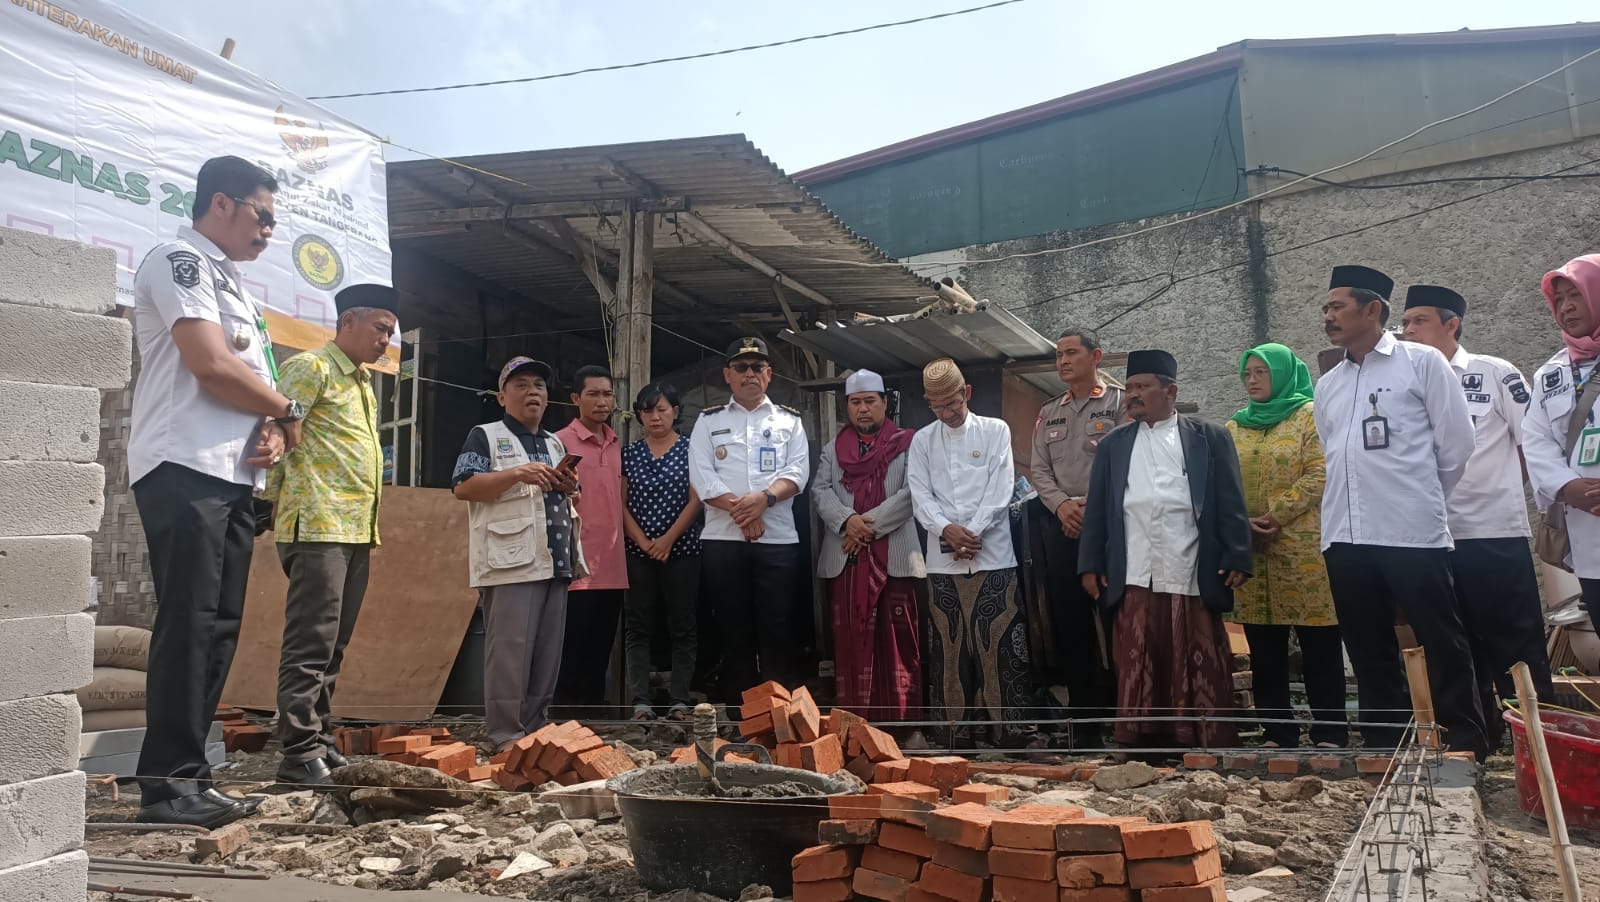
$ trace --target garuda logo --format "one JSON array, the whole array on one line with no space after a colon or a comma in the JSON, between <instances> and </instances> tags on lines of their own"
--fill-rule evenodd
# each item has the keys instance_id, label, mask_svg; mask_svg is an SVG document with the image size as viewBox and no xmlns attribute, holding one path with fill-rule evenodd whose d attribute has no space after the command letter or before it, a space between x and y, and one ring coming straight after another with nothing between
<instances>
[{"instance_id":1,"label":"garuda logo","mask_svg":"<svg viewBox=\"0 0 1600 902\"><path fill-rule=\"evenodd\" d=\"M308 234L298 237L292 248L292 255L297 270L309 283L325 291L334 291L344 278L344 265L338 253L329 242L317 235Z\"/></svg>"},{"instance_id":2,"label":"garuda logo","mask_svg":"<svg viewBox=\"0 0 1600 902\"><path fill-rule=\"evenodd\" d=\"M275 120L280 138L288 154L303 172L316 173L326 168L329 149L329 138L320 121L314 126L303 120L287 118L284 104L280 104L275 113Z\"/></svg>"}]
</instances>

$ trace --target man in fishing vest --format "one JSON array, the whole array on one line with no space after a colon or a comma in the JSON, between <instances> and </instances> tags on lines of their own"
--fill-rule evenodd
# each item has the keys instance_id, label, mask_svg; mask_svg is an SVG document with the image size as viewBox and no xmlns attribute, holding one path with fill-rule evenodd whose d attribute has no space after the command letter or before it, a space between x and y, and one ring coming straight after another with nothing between
<instances>
[{"instance_id":1,"label":"man in fishing vest","mask_svg":"<svg viewBox=\"0 0 1600 902\"><path fill-rule=\"evenodd\" d=\"M485 632L484 701L489 738L501 749L544 724L560 668L569 582L586 574L573 501L579 492L576 472L559 439L539 426L549 401L550 366L526 357L514 357L501 369L497 399L506 412L501 420L472 428L454 467L453 494L469 504L469 562L471 585L480 590Z\"/></svg>"}]
</instances>

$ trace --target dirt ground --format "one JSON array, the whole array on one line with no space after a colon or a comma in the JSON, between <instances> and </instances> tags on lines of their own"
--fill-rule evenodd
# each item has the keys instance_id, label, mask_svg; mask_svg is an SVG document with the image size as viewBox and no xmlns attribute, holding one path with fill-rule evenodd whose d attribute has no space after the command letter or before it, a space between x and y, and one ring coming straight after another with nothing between
<instances>
[{"instance_id":1,"label":"dirt ground","mask_svg":"<svg viewBox=\"0 0 1600 902\"><path fill-rule=\"evenodd\" d=\"M1520 808L1514 780L1514 759L1508 752L1491 757L1480 785L1480 793L1489 827L1488 855L1495 902L1544 902L1562 898L1561 884L1557 876L1553 846L1545 821L1530 816ZM1574 856L1585 898L1600 898L1600 830L1569 830L1569 837L1575 847Z\"/></svg>"}]
</instances>

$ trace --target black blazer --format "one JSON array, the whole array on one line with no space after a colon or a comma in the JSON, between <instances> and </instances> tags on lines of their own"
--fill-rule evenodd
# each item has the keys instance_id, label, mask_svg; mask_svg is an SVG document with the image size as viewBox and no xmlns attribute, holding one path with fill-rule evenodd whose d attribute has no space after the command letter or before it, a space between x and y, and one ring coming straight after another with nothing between
<instances>
[{"instance_id":1,"label":"black blazer","mask_svg":"<svg viewBox=\"0 0 1600 902\"><path fill-rule=\"evenodd\" d=\"M1203 604L1212 612L1228 612L1234 607L1233 594L1217 571L1231 570L1252 573L1251 534L1235 446L1227 430L1208 422L1178 413L1178 425L1199 533L1198 560L1198 583ZM1092 468L1079 549L1078 573L1103 573L1108 581L1099 598L1100 608L1110 612L1121 602L1126 586L1126 540L1123 511L1132 450L1140 423L1127 423L1110 432L1098 445Z\"/></svg>"}]
</instances>

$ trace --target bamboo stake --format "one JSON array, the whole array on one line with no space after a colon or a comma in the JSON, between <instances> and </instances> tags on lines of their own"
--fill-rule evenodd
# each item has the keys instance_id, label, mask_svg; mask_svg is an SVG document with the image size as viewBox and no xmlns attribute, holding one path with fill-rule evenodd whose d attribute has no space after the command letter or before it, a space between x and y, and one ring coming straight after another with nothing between
<instances>
[{"instance_id":1,"label":"bamboo stake","mask_svg":"<svg viewBox=\"0 0 1600 902\"><path fill-rule=\"evenodd\" d=\"M1438 748L1440 744L1428 673L1425 649L1420 647L1402 649L1419 742L1429 748Z\"/></svg>"},{"instance_id":2,"label":"bamboo stake","mask_svg":"<svg viewBox=\"0 0 1600 902\"><path fill-rule=\"evenodd\" d=\"M1581 902L1582 898L1573 854L1543 731L1536 694L1527 664L1519 661L1512 669L1521 711L1548 824L1551 834L1557 872L1561 878L1565 902Z\"/></svg>"},{"instance_id":3,"label":"bamboo stake","mask_svg":"<svg viewBox=\"0 0 1600 902\"><path fill-rule=\"evenodd\" d=\"M236 47L236 43L234 39L230 37L225 39L224 44L220 52L220 56L226 60L230 60Z\"/></svg>"}]
</instances>

